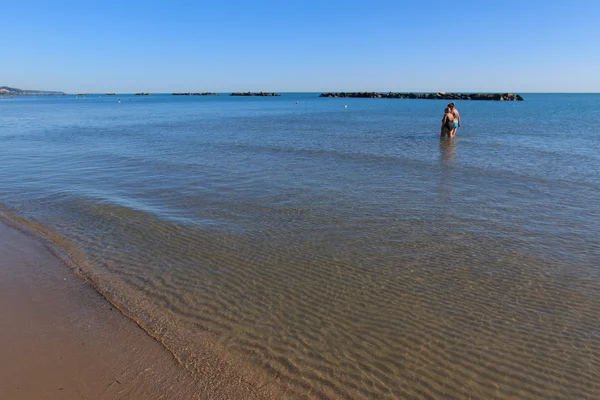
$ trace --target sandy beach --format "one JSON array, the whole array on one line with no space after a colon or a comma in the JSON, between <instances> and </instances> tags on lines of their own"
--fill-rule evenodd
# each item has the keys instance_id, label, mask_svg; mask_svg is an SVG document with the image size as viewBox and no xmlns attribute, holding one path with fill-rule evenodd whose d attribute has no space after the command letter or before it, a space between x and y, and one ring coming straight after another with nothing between
<instances>
[{"instance_id":1,"label":"sandy beach","mask_svg":"<svg viewBox=\"0 0 600 400\"><path fill-rule=\"evenodd\" d=\"M0 360L0 391L2 399L223 399L255 399L280 398L269 385L260 387L249 380L235 375L235 371L222 370L219 374L194 375L184 370L164 347L118 310L50 252L40 240L0 221Z\"/></svg>"}]
</instances>

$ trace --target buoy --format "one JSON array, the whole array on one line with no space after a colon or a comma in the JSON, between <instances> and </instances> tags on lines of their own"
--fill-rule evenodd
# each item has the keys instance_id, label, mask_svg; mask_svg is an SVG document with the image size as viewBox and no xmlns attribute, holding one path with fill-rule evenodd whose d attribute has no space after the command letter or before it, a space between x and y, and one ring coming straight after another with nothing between
<instances>
[{"instance_id":1,"label":"buoy","mask_svg":"<svg viewBox=\"0 0 600 400\"><path fill-rule=\"evenodd\" d=\"M344 108L348 108L348 106L346 105L344 105Z\"/></svg>"}]
</instances>

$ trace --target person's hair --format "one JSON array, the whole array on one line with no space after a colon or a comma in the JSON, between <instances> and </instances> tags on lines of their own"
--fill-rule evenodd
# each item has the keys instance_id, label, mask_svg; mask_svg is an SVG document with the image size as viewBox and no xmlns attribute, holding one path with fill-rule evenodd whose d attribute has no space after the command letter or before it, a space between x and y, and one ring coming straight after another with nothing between
<instances>
[{"instance_id":1,"label":"person's hair","mask_svg":"<svg viewBox=\"0 0 600 400\"><path fill-rule=\"evenodd\" d=\"M444 113L446 113L450 112L450 108L448 107L447 106L444 110Z\"/></svg>"},{"instance_id":2,"label":"person's hair","mask_svg":"<svg viewBox=\"0 0 600 400\"><path fill-rule=\"evenodd\" d=\"M454 102L452 102L448 104L449 109L450 108L453 108L454 106Z\"/></svg>"}]
</instances>

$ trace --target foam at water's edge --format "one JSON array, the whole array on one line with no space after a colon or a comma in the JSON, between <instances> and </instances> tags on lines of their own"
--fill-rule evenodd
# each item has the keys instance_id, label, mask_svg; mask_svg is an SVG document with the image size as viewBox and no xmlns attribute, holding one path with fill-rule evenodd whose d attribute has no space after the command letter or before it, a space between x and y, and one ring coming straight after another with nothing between
<instances>
[{"instance_id":1,"label":"foam at water's edge","mask_svg":"<svg viewBox=\"0 0 600 400\"><path fill-rule=\"evenodd\" d=\"M165 336L155 332L151 325L135 315L129 308L110 293L99 280L89 269L87 257L80 252L64 237L37 223L20 216L16 213L0 205L0 221L17 230L42 242L46 248L80 278L129 319L142 329L145 333L163 346L177 363L179 367L193 374L198 374L215 377L224 376L234 376L241 382L242 380L250 383L260 390L268 385L271 390L279 391L277 387L273 388L274 381L258 371L251 371L233 366L239 365L239 360L208 348L204 349L207 354L188 354L188 363L178 354L174 347ZM200 367L196 361L198 356L206 360L207 368Z\"/></svg>"},{"instance_id":2,"label":"foam at water's edge","mask_svg":"<svg viewBox=\"0 0 600 400\"><path fill-rule=\"evenodd\" d=\"M180 360L163 340L152 332L147 325L134 316L127 307L116 299L106 290L102 286L89 270L86 266L85 257L64 238L39 224L21 217L5 208L0 208L0 220L10 226L22 232L35 237L43 242L48 249L86 283L92 287L123 314L133 321L149 335L162 344L173 356L177 361L179 365L183 367L183 363Z\"/></svg>"}]
</instances>

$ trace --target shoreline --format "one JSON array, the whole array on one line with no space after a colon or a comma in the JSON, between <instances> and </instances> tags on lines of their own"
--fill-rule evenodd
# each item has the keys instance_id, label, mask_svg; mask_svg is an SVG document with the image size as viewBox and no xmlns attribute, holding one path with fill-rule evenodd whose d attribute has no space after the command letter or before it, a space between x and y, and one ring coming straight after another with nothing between
<instances>
[{"instance_id":1,"label":"shoreline","mask_svg":"<svg viewBox=\"0 0 600 400\"><path fill-rule=\"evenodd\" d=\"M54 254L45 241L25 226L21 226L3 212L0 216L0 347L3 361L0 365L0 393L12 399L122 398L233 399L262 399L281 398L274 382L262 382L251 379L251 373L245 375L223 363L203 374L192 373L181 366L167 348L114 306L99 292ZM209 353L206 359L207 365L216 362Z\"/></svg>"}]
</instances>

